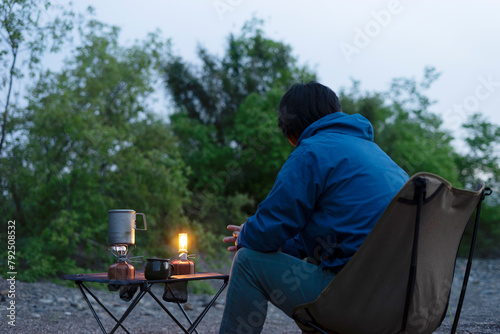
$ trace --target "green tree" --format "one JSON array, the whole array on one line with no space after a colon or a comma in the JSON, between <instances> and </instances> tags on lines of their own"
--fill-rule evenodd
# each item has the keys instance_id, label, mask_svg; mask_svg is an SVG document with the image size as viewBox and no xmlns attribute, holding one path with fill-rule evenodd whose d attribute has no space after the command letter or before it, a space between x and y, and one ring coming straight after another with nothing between
<instances>
[{"instance_id":1,"label":"green tree","mask_svg":"<svg viewBox=\"0 0 500 334\"><path fill-rule=\"evenodd\" d=\"M491 123L482 115L477 113L470 116L468 120L461 126L465 130L466 136L464 139L466 144L464 152L457 152L456 156L456 161L460 171L459 176L462 182L468 185L473 186L478 176L495 188L500 184L500 157L499 153L500 131L500 126Z\"/></svg>"},{"instance_id":2,"label":"green tree","mask_svg":"<svg viewBox=\"0 0 500 334\"><path fill-rule=\"evenodd\" d=\"M68 32L72 30L73 14L71 10L65 11L58 6L53 6L49 0L40 1L36 0L3 0L0 4L0 67L3 73L0 79L0 93L1 114L0 121L1 126L0 141L0 158L4 156L3 152L9 138L15 137L12 119L16 116L13 113L12 98L17 92L13 89L15 81L23 78L26 70L32 79L36 74L36 70L41 59L47 51L52 52L58 51Z\"/></svg>"},{"instance_id":3,"label":"green tree","mask_svg":"<svg viewBox=\"0 0 500 334\"><path fill-rule=\"evenodd\" d=\"M462 126L466 133L464 140L465 144L461 151L455 153L455 160L458 167L460 181L470 188L474 188L478 180L482 180L493 190L493 194L485 199L482 212L477 245L478 253L483 256L500 256L500 198L499 194L500 190L500 157L499 153L500 133L500 126L491 123L482 115L478 113L470 116L467 121ZM471 232L469 228L467 236L469 239Z\"/></svg>"},{"instance_id":4,"label":"green tree","mask_svg":"<svg viewBox=\"0 0 500 334\"><path fill-rule=\"evenodd\" d=\"M78 267L88 269L103 269L113 261L107 253L107 210L114 208L131 208L147 214L150 233L137 233L137 242L147 254L166 255L171 238L170 233L175 227L186 222L181 206L191 196L187 188L186 169L169 125L147 108L147 99L152 92L159 52L163 45L153 33L148 39L129 47L118 46L119 29L91 20L82 31L82 45L75 50L60 73L46 71L29 91L27 108L17 112L23 117L16 120L23 132L22 139L11 149L16 159L17 168L10 171L7 180L15 192L11 192L7 209L17 222L19 261L22 266L22 278L29 279L51 276L58 270L71 271Z\"/></svg>"},{"instance_id":5,"label":"green tree","mask_svg":"<svg viewBox=\"0 0 500 334\"><path fill-rule=\"evenodd\" d=\"M442 128L442 121L439 116L431 112L430 108L434 103L424 93L439 76L433 68L425 68L423 79L419 82L415 79L402 78L394 79L389 90L385 92L360 92L359 82L355 82L349 91L341 90L340 97L343 108L346 113L359 113L368 118L373 125L375 142L397 163L410 175L421 171L425 171L437 174L445 178L455 185L461 186L457 175L458 171L454 158L454 149L451 144L453 138L450 133Z\"/></svg>"},{"instance_id":6,"label":"green tree","mask_svg":"<svg viewBox=\"0 0 500 334\"><path fill-rule=\"evenodd\" d=\"M225 224L243 222L246 217L245 208L254 208L255 203L261 201L270 189L277 173L291 150L291 145L277 133L277 106L282 95L291 84L315 79L315 75L305 67L298 66L290 46L266 38L260 27L262 22L255 19L244 25L240 35L230 34L225 52L222 57L209 54L205 48L199 46L198 55L202 66L196 66L185 62L179 57L169 53L164 65L166 88L175 106L175 111L171 117L172 126L179 139L184 160L191 169L190 186L194 193L192 203L187 208L191 217L208 219L207 225L215 226L220 232Z\"/></svg>"}]
</instances>

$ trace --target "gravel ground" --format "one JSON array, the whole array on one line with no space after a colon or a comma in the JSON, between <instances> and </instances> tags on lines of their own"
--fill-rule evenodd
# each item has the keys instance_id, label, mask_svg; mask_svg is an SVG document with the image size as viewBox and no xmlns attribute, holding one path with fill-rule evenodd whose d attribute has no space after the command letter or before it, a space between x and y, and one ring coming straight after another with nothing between
<instances>
[{"instance_id":1,"label":"gravel ground","mask_svg":"<svg viewBox=\"0 0 500 334\"><path fill-rule=\"evenodd\" d=\"M5 278L0 278L0 333L69 333L73 334L102 333L78 289L46 282L32 283L16 282L16 319L14 327L8 325L8 313L9 299L7 294L8 284ZM458 333L500 333L500 259L488 260L476 259L473 263L472 271L462 312ZM179 329L160 308L151 297L145 296L124 323L131 333L180 333ZM300 333L294 321L285 316L282 312L271 305L263 333ZM199 333L217 333L224 306L225 295L223 294L198 327ZM121 315L129 304L118 297L118 293L93 289L114 315ZM454 314L465 267L465 260L459 259L450 302L452 315ZM186 312L192 319L196 318L211 297L204 295L190 295L188 307L193 309ZM95 305L107 331L114 327L114 321L102 311L99 306ZM451 326L451 318L447 316L442 325L435 333L449 333ZM174 303L166 305L183 324L188 324ZM162 287L158 285L156 292L159 297L162 293ZM116 333L125 333L121 329Z\"/></svg>"}]
</instances>

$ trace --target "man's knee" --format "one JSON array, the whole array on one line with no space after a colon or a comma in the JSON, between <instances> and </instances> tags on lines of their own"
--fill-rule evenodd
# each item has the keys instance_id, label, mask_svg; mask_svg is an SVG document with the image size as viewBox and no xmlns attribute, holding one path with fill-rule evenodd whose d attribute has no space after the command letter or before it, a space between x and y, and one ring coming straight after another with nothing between
<instances>
[{"instance_id":1,"label":"man's knee","mask_svg":"<svg viewBox=\"0 0 500 334\"><path fill-rule=\"evenodd\" d=\"M266 254L268 253L264 253L247 248L240 248L237 252L233 261L238 262L244 262L250 260L249 262Z\"/></svg>"},{"instance_id":2,"label":"man's knee","mask_svg":"<svg viewBox=\"0 0 500 334\"><path fill-rule=\"evenodd\" d=\"M252 265L252 263L251 259L256 251L251 250L247 248L242 248L240 249L239 249L235 256L233 260L233 268L236 267L242 267L240 266L248 267Z\"/></svg>"},{"instance_id":3,"label":"man's knee","mask_svg":"<svg viewBox=\"0 0 500 334\"><path fill-rule=\"evenodd\" d=\"M244 247L242 248L240 248L236 254L236 258L239 257L244 257L248 256L254 252L256 252L248 248Z\"/></svg>"},{"instance_id":4,"label":"man's knee","mask_svg":"<svg viewBox=\"0 0 500 334\"><path fill-rule=\"evenodd\" d=\"M273 253L264 253L250 249L246 248L240 248L236 254L233 260L232 269L232 274L239 274L244 273L251 277L255 277L260 276L256 273L261 272L263 263L269 261L268 256L272 256Z\"/></svg>"}]
</instances>

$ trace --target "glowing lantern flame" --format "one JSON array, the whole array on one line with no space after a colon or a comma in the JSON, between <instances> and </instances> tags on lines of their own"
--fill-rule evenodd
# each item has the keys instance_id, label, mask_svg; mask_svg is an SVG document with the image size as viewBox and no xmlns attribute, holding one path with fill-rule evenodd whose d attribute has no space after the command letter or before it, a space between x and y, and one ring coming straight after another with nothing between
<instances>
[{"instance_id":1,"label":"glowing lantern flame","mask_svg":"<svg viewBox=\"0 0 500 334\"><path fill-rule=\"evenodd\" d=\"M187 233L179 233L179 252L182 253L187 253L188 238Z\"/></svg>"}]
</instances>

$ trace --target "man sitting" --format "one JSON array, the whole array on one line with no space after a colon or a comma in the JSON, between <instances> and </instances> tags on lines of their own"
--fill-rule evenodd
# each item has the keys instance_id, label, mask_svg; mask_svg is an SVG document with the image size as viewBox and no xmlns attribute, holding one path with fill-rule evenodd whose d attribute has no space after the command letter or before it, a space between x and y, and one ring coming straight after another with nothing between
<instances>
[{"instance_id":1,"label":"man sitting","mask_svg":"<svg viewBox=\"0 0 500 334\"><path fill-rule=\"evenodd\" d=\"M279 107L278 125L295 149L290 155L278 175L271 191L252 216L241 226L229 225L228 229L233 231L233 236L223 238L225 242L236 243L227 250L237 252L233 262L220 333L261 333L267 311L267 301L271 302L290 317L294 307L315 300L358 249L396 193L408 179L408 175L387 156L373 141L373 129L369 121L361 115L349 115L342 112L338 97L331 89L316 82L292 85L282 98Z\"/></svg>"}]
</instances>

